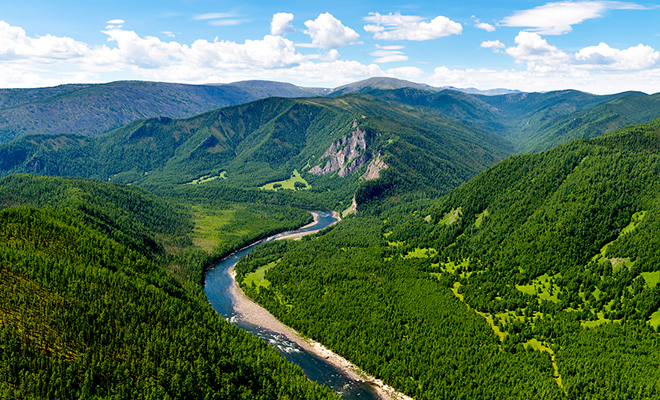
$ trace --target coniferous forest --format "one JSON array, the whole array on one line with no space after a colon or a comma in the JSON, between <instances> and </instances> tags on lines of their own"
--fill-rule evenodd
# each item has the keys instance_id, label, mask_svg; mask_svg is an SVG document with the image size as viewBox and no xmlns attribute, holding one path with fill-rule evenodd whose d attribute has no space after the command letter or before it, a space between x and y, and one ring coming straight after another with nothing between
<instances>
[{"instance_id":1,"label":"coniferous forest","mask_svg":"<svg viewBox=\"0 0 660 400\"><path fill-rule=\"evenodd\" d=\"M216 110L181 120L158 118L136 121L100 136L25 135L0 147L0 235L0 398L141 398L296 399L337 398L337 394L306 379L300 368L284 360L272 347L226 322L209 306L203 289L204 273L214 262L254 241L311 222L310 210L332 210L342 214L342 222L300 240L276 241L259 247L236 266L237 280L246 294L290 327L319 342L414 399L660 399L660 120L652 120L656 102L637 94L594 96L572 91L528 95L477 96L448 91L367 88L358 93L300 99L271 98ZM254 284L254 274L262 274L262 284Z\"/></svg>"}]
</instances>

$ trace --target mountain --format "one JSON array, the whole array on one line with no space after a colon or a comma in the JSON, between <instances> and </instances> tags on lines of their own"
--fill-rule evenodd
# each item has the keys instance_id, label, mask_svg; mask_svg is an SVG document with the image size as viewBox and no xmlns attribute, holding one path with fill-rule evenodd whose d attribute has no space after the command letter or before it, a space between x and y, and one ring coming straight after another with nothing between
<instances>
[{"instance_id":1,"label":"mountain","mask_svg":"<svg viewBox=\"0 0 660 400\"><path fill-rule=\"evenodd\" d=\"M439 90L431 86L394 78L382 77L375 77L360 81L337 87L330 92L329 96L339 96L344 94L375 90L373 89L382 90L388 90L406 88L415 88L417 89L434 91Z\"/></svg>"},{"instance_id":2,"label":"mountain","mask_svg":"<svg viewBox=\"0 0 660 400\"><path fill-rule=\"evenodd\" d=\"M453 90L431 90L409 87L392 90L363 87L362 93L368 94L380 101L404 104L433 110L443 117L455 119L466 125L482 130L496 133L511 143L516 153L525 153L542 151L577 138L593 138L633 123L644 123L660 116L660 94L648 95L638 92L626 92L610 95L595 95L572 90L541 93L513 93L502 95L475 95Z\"/></svg>"},{"instance_id":3,"label":"mountain","mask_svg":"<svg viewBox=\"0 0 660 400\"><path fill-rule=\"evenodd\" d=\"M578 137L587 138L611 131L631 123L644 123L658 115L657 100L642 93L631 92L600 96L570 90L544 93L524 93L503 90L479 91L474 89L440 88L393 78L376 77L331 89L325 88L305 88L286 83L256 80L217 85L190 85L135 81L98 84L65 85L52 88L0 90L0 143L28 134L50 134L73 133L94 137L139 119L154 117L183 118L226 106L240 104L268 97L298 98L320 96L338 97L348 94L370 94L377 100L402 103L411 106L432 108L441 117L458 119L465 125L497 133L512 144L516 152L531 152L542 151ZM618 99L607 108L605 104Z\"/></svg>"},{"instance_id":4,"label":"mountain","mask_svg":"<svg viewBox=\"0 0 660 400\"><path fill-rule=\"evenodd\" d=\"M660 119L641 125L632 125L594 139L578 139L542 153L509 157L440 199L419 199L390 203L390 207L359 206L357 215L322 233L302 241L261 247L236 267L240 278L268 263L267 286L258 288L242 282L244 290L288 325L322 343L415 399L464 398L554 399L657 398L660 394L660 367L656 361L660 354L660 201Z\"/></svg>"},{"instance_id":5,"label":"mountain","mask_svg":"<svg viewBox=\"0 0 660 400\"><path fill-rule=\"evenodd\" d=\"M454 120L392 104L375 101L369 95L347 95L337 98L321 98L297 99L269 98L213 111L185 119L154 118L132 122L124 127L95 138L71 134L55 135L26 135L13 142L0 145L0 170L5 174L23 172L60 176L77 176L124 183L147 184L185 184L202 177L215 179L214 183L239 188L257 188L270 182L285 181L298 170L311 185L311 192L320 195L332 188L350 197L369 170L372 177L383 175L379 183L370 183L369 197L394 194L414 187L438 193L444 193L510 154L512 149L504 140L490 133L469 128Z\"/></svg>"},{"instance_id":6,"label":"mountain","mask_svg":"<svg viewBox=\"0 0 660 400\"><path fill-rule=\"evenodd\" d=\"M314 90L300 88L290 84L273 82L249 81L225 85L194 85L133 81L121 81L105 84L65 85L52 88L32 89L0 89L0 142L6 142L25 134L48 134L75 133L87 136L96 136L122 126L132 121L149 117L164 116L174 118L186 117L222 107L243 103L269 96L292 97L302 97L314 95Z\"/></svg>"},{"instance_id":7,"label":"mountain","mask_svg":"<svg viewBox=\"0 0 660 400\"><path fill-rule=\"evenodd\" d=\"M0 180L0 317L0 395L4 398L216 398L220 399L259 398L338 399L334 393L309 381L298 367L282 359L278 352L257 338L225 322L203 301L192 296L165 268L165 263L175 257L162 245L161 238L172 237L187 238L192 228L190 218L180 207L166 202L139 188L85 180L17 175Z\"/></svg>"}]
</instances>

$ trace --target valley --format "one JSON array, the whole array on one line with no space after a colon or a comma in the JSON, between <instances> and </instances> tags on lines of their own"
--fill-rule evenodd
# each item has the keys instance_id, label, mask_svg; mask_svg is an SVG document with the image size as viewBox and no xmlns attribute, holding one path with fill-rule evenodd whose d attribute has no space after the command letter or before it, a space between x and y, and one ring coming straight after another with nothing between
<instances>
[{"instance_id":1,"label":"valley","mask_svg":"<svg viewBox=\"0 0 660 400\"><path fill-rule=\"evenodd\" d=\"M632 92L601 96L574 91L482 95L378 78L326 91L257 80L212 88L125 82L0 93L0 112L12 114L26 125L6 134L0 147L0 297L0 393L7 398L132 397L191 398L337 398L339 389L310 382L300 369L260 340L225 322L207 302L214 296L203 290L217 261L252 242L310 223L309 210L328 210L342 216L342 222L295 240L268 241L235 264L236 281L244 293L284 324L410 398L551 399L660 398L660 335L660 230L660 113L658 96ZM130 113L117 114L98 131L88 130L88 121L66 132L38 128L55 123L24 117L31 106L61 107L65 104L97 108L109 91L135 107ZM142 111L136 111L145 86L154 100ZM173 107L184 92L188 95L183 107Z\"/></svg>"}]
</instances>

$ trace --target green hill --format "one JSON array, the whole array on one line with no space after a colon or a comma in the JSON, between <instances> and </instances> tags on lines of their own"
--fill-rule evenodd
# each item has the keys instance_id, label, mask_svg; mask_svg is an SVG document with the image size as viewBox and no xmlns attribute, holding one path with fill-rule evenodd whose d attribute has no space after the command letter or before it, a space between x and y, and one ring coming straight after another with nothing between
<instances>
[{"instance_id":1,"label":"green hill","mask_svg":"<svg viewBox=\"0 0 660 400\"><path fill-rule=\"evenodd\" d=\"M382 169L383 178L370 186L364 197L389 196L414 189L443 194L511 153L510 145L496 135L469 128L454 120L394 104L375 101L368 95L350 95L337 98L288 99L272 98L216 110L181 120L158 118L137 121L94 139L77 135L27 135L0 147L0 170L5 174L24 172L44 175L75 176L145 185L182 184L214 180L207 184L244 188L258 188L268 183L287 180L296 169L311 186L310 194L324 195L328 190L340 192L341 197L350 199L372 163L378 161L391 168Z\"/></svg>"},{"instance_id":2,"label":"green hill","mask_svg":"<svg viewBox=\"0 0 660 400\"><path fill-rule=\"evenodd\" d=\"M66 85L50 88L26 89L0 89L0 144L26 134L52 134L73 133L89 136L96 136L120 127L134 120L151 117L164 116L172 118L183 118L213 109L246 102L269 96L294 97L301 97L313 95L313 91L300 88L290 84L274 82L259 82L249 81L223 85L191 85L167 83L132 81L120 81L104 84Z\"/></svg>"},{"instance_id":3,"label":"green hill","mask_svg":"<svg viewBox=\"0 0 660 400\"><path fill-rule=\"evenodd\" d=\"M507 158L439 200L408 201L388 208L369 207L329 231L298 243L278 244L259 249L238 266L239 277L275 259L277 265L266 272L267 287L254 288L244 283L245 290L287 324L318 340L416 399L459 397L474 398L582 398L586 399L625 398L643 399L659 397L660 311L660 181L660 119L643 125L633 125L595 139L574 141L546 152Z\"/></svg>"},{"instance_id":4,"label":"green hill","mask_svg":"<svg viewBox=\"0 0 660 400\"><path fill-rule=\"evenodd\" d=\"M310 382L298 367L283 360L276 351L258 339L225 322L206 303L192 296L163 268L168 256L161 239L183 243L192 229L190 218L186 213L138 188L91 181L23 176L0 179L0 307L0 396L4 398L218 398L222 399L287 398L297 399L336 398L333 393Z\"/></svg>"}]
</instances>

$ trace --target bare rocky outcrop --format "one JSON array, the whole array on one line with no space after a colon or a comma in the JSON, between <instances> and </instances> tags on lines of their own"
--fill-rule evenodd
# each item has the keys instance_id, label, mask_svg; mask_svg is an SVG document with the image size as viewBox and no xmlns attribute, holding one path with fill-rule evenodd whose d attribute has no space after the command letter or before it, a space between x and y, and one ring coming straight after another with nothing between
<instances>
[{"instance_id":1,"label":"bare rocky outcrop","mask_svg":"<svg viewBox=\"0 0 660 400\"><path fill-rule=\"evenodd\" d=\"M372 156L367 150L367 132L357 128L352 134L336 141L328 148L321 158L321 160L328 158L328 160L324 167L318 165L310 169L308 172L314 175L323 175L338 171L339 177L344 177L354 172L366 164L371 160Z\"/></svg>"},{"instance_id":2,"label":"bare rocky outcrop","mask_svg":"<svg viewBox=\"0 0 660 400\"><path fill-rule=\"evenodd\" d=\"M380 171L387 168L387 166L381 158L381 154L379 152L376 159L371 162L367 168L366 173L362 176L362 180L367 181L380 178Z\"/></svg>"}]
</instances>

